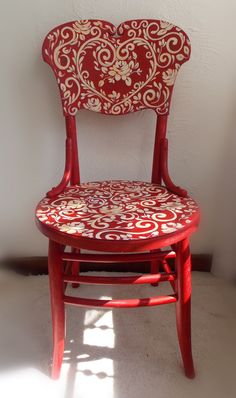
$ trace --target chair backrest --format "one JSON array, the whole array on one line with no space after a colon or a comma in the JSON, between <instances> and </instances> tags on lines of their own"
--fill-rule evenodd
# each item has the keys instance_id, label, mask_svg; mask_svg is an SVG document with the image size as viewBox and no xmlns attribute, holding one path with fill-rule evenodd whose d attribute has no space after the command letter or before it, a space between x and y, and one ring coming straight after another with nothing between
<instances>
[{"instance_id":1,"label":"chair backrest","mask_svg":"<svg viewBox=\"0 0 236 398\"><path fill-rule=\"evenodd\" d=\"M65 170L61 183L55 188L48 192L48 196L56 195L62 191L68 183L76 184L80 182L76 124L75 116L78 110L83 108L109 115L122 115L144 109L153 109L157 115L157 119L152 170L152 182L160 184L164 182L170 191L186 196L186 191L174 185L169 177L167 165L168 142L166 138L167 122L174 83L180 66L190 58L190 43L186 34L179 28L170 23L159 20L132 20L121 23L117 28L111 23L100 20L81 20L66 23L55 28L48 34L44 41L42 50L44 59L52 68L58 82L66 124L66 155Z\"/></svg>"},{"instance_id":2,"label":"chair backrest","mask_svg":"<svg viewBox=\"0 0 236 398\"><path fill-rule=\"evenodd\" d=\"M100 20L84 20L69 22L54 28L47 36L43 44L43 59L52 67L58 83L65 117L75 115L78 109L83 108L110 115L120 115L148 108L155 110L158 115L168 115L173 87L177 73L181 65L190 58L190 43L186 34L179 28L170 23L159 20L144 20L132 20L121 23L117 28L111 23Z\"/></svg>"}]
</instances>

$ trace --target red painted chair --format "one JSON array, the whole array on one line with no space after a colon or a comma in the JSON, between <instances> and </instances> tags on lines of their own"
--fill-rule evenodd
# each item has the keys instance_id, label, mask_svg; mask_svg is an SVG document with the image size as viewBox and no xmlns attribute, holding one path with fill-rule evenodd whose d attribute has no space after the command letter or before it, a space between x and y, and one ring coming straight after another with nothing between
<instances>
[{"instance_id":1,"label":"red painted chair","mask_svg":"<svg viewBox=\"0 0 236 398\"><path fill-rule=\"evenodd\" d=\"M166 138L166 130L172 92L177 73L181 65L190 58L190 43L186 34L179 28L167 22L156 20L133 20L122 23L117 28L109 22L96 20L70 22L54 28L47 36L43 44L43 58L52 68L58 83L66 125L66 158L64 175L58 186L51 189L38 205L36 211L37 225L41 232L49 238L49 255L48 260L50 283L53 329L53 356L52 377L58 379L63 358L65 321L65 304L108 308L150 306L176 302L177 327L179 342L186 376L191 378L195 376L191 349L191 262L189 246L189 237L197 228L199 221L199 210L195 201L189 197L186 191L173 183L169 175L167 162L168 142ZM149 108L156 112L157 118L152 174L151 182L127 181L111 181L80 183L75 116L78 110L83 108L109 115L121 115ZM173 288L173 294L148 298L109 300L101 300L70 296L66 294L66 283L72 283L75 287L81 284L157 284L168 280ZM79 271L80 262L132 263L150 260L151 274L139 276L108 277L80 276ZM80 249L102 251L102 254L81 254ZM168 258L175 258L175 270L173 273L168 263ZM164 272L158 272L161 264ZM110 251L116 254L103 254ZM172 250L162 249L169 246Z\"/></svg>"}]
</instances>

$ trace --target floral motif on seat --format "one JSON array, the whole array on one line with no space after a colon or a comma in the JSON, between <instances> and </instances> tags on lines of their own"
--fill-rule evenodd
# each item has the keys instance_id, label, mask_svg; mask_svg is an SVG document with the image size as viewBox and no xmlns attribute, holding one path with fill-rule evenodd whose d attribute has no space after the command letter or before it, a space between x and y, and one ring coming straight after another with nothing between
<instances>
[{"instance_id":1,"label":"floral motif on seat","mask_svg":"<svg viewBox=\"0 0 236 398\"><path fill-rule=\"evenodd\" d=\"M190 44L187 35L179 28L167 22L158 20L133 20L121 23L117 28L109 22L98 20L82 20L70 22L55 28L48 34L43 45L43 58L52 67L58 83L65 115L75 115L78 109L84 108L94 111L112 115L118 115L136 111L146 108L154 109L160 115L168 114L173 87L177 73L181 65L190 58Z\"/></svg>"},{"instance_id":2,"label":"floral motif on seat","mask_svg":"<svg viewBox=\"0 0 236 398\"><path fill-rule=\"evenodd\" d=\"M199 211L196 202L189 197L183 198L169 192L165 187L150 183L145 182L119 181L106 181L100 182L83 183L79 185L67 187L61 194L54 198L45 198L41 200L36 209L36 216L40 222L57 231L58 232L82 237L100 239L119 240L145 239L163 236L180 230L195 221L198 216Z\"/></svg>"}]
</instances>

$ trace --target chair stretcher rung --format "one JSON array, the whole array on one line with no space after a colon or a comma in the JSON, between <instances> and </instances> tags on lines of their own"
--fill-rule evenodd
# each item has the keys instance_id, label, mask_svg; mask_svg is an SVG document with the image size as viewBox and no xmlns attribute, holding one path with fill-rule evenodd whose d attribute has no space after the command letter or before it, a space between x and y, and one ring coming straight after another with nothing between
<instances>
[{"instance_id":1,"label":"chair stretcher rung","mask_svg":"<svg viewBox=\"0 0 236 398\"><path fill-rule=\"evenodd\" d=\"M79 261L83 262L104 263L124 263L145 262L150 261L158 259L169 258L176 258L175 252L171 251L162 251L158 252L133 254L85 254L63 253L61 258L66 261Z\"/></svg>"},{"instance_id":2,"label":"chair stretcher rung","mask_svg":"<svg viewBox=\"0 0 236 398\"><path fill-rule=\"evenodd\" d=\"M160 282L173 281L177 278L174 273L167 274L163 274L157 273L159 274L151 274L143 275L114 277L92 276L76 276L64 275L63 280L68 283L90 284L105 285L112 285L135 284L148 284Z\"/></svg>"},{"instance_id":3,"label":"chair stretcher rung","mask_svg":"<svg viewBox=\"0 0 236 398\"><path fill-rule=\"evenodd\" d=\"M66 296L65 294L64 299L65 304L69 304L77 306L99 307L108 308L133 308L147 306L155 306L165 304L173 303L177 301L177 295L172 295L153 297L148 298L128 299L111 299L107 300L95 299L76 297Z\"/></svg>"}]
</instances>

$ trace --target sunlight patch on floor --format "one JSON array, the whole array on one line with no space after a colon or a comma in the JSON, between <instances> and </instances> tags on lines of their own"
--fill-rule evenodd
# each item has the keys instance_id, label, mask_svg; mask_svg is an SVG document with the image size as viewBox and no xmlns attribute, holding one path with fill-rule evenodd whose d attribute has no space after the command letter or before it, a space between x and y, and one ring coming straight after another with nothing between
<instances>
[{"instance_id":1,"label":"sunlight patch on floor","mask_svg":"<svg viewBox=\"0 0 236 398\"><path fill-rule=\"evenodd\" d=\"M91 325L90 320L97 316L97 310L87 310L85 317L84 326L83 343L87 345L102 347L114 348L115 344L115 336L113 326L113 318L112 311L103 312L103 315L101 316Z\"/></svg>"},{"instance_id":2,"label":"sunlight patch on floor","mask_svg":"<svg viewBox=\"0 0 236 398\"><path fill-rule=\"evenodd\" d=\"M59 383L64 391L64 397L88 397L101 396L104 398L114 398L114 370L113 361L110 357L109 351L114 349L115 345L115 336L113 326L113 316L112 311L105 310L88 309L85 313L84 320L83 341L82 352L76 356L77 361L71 362L67 359L70 355L70 350L64 351L64 359L61 376ZM94 347L97 352L97 357L91 357L90 353L85 352L90 347ZM107 357L103 351L107 349ZM108 297L102 297L104 300Z\"/></svg>"},{"instance_id":3,"label":"sunlight patch on floor","mask_svg":"<svg viewBox=\"0 0 236 398\"><path fill-rule=\"evenodd\" d=\"M65 395L61 388L61 383L54 382L54 381L44 374L37 370L32 368L26 368L20 370L12 371L8 373L5 373L0 376L1 393L0 396L3 398L43 398L41 397L50 398L61 398Z\"/></svg>"},{"instance_id":4,"label":"sunlight patch on floor","mask_svg":"<svg viewBox=\"0 0 236 398\"><path fill-rule=\"evenodd\" d=\"M17 275L6 282L1 290L0 323L0 398L92 398L98 396L104 398L190 398L229 398L234 398L236 389L235 374L235 363L236 353L235 338L236 330L235 313L236 293L234 287L206 273L193 273L193 310L192 315L193 347L197 376L195 380L190 381L184 377L182 366L178 352L174 313L170 306L148 309L125 310L81 309L67 308L67 337L61 376L57 381L50 380L50 371L52 347L50 307L48 280L46 276L21 278ZM77 294L107 299L111 292L110 287L98 288L92 292L85 286ZM113 287L112 296L127 297L129 289L125 286ZM153 295L153 286L144 286L140 297ZM160 284L157 291L160 295L165 293L165 287Z\"/></svg>"}]
</instances>

